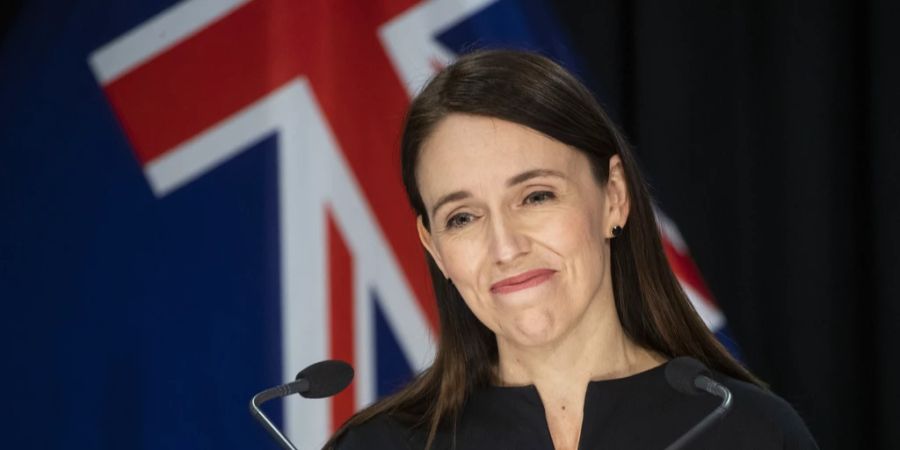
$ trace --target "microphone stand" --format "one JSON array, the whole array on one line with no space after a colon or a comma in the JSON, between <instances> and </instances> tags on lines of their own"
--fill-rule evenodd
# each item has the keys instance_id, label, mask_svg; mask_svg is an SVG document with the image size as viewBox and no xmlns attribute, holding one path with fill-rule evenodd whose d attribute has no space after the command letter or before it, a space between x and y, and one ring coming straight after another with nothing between
<instances>
[{"instance_id":1,"label":"microphone stand","mask_svg":"<svg viewBox=\"0 0 900 450\"><path fill-rule=\"evenodd\" d=\"M694 381L694 386L704 391L723 399L722 403L702 420L666 448L666 450L678 450L682 448L689 442L720 418L729 410L732 402L732 395L730 390L706 376L700 375Z\"/></svg>"},{"instance_id":2,"label":"microphone stand","mask_svg":"<svg viewBox=\"0 0 900 450\"><path fill-rule=\"evenodd\" d=\"M311 365L299 372L294 381L282 385L267 389L253 396L250 402L250 412L277 443L285 450L298 450L291 442L271 421L260 409L260 405L272 399L284 397L294 394L299 394L306 398L326 398L335 395L343 390L351 383L354 373L352 366L345 362L337 360L326 360Z\"/></svg>"},{"instance_id":3,"label":"microphone stand","mask_svg":"<svg viewBox=\"0 0 900 450\"><path fill-rule=\"evenodd\" d=\"M297 450L290 440L277 428L259 407L263 403L275 398L283 397L298 392L303 392L309 389L309 382L305 378L282 385L267 389L253 396L250 403L250 412L270 435L285 450Z\"/></svg>"}]
</instances>

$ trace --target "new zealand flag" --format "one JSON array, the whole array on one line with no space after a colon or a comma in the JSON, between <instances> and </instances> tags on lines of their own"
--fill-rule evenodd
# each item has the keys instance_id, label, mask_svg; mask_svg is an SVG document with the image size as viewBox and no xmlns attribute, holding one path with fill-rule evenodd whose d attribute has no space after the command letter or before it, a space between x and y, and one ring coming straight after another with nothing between
<instances>
[{"instance_id":1,"label":"new zealand flag","mask_svg":"<svg viewBox=\"0 0 900 450\"><path fill-rule=\"evenodd\" d=\"M107 0L33 1L21 8L0 46L0 190L3 196L0 229L0 296L4 301L5 356L12 414L5 448L274 448L246 411L252 393L292 379L298 370L320 359L338 358L353 363L357 375L351 387L331 400L288 399L271 413L300 449L317 447L355 410L392 391L431 361L437 318L424 259L400 181L397 152L401 121L410 99L435 71L467 49L496 46L536 49L585 76L551 8L539 0L376 0L208 0L123 2ZM659 214L668 257L696 308L715 332L725 324L673 223Z\"/></svg>"}]
</instances>

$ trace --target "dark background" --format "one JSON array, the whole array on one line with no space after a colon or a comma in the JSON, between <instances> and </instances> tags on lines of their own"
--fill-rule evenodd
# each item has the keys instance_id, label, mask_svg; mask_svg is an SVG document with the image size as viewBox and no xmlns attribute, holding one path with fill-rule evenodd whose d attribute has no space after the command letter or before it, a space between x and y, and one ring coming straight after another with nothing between
<instances>
[{"instance_id":1,"label":"dark background","mask_svg":"<svg viewBox=\"0 0 900 450\"><path fill-rule=\"evenodd\" d=\"M708 1L659 2L610 0L598 2L556 1L555 6L585 64L583 78L591 85L634 144L660 206L677 223L725 315L749 367L796 407L823 448L900 448L900 396L895 323L900 322L900 251L897 178L900 174L900 119L898 115L900 71L900 13L896 2ZM0 41L24 2L0 2Z\"/></svg>"},{"instance_id":2,"label":"dark background","mask_svg":"<svg viewBox=\"0 0 900 450\"><path fill-rule=\"evenodd\" d=\"M896 326L900 320L900 251L897 178L900 174L900 88L900 14L897 2L727 1L613 1L591 2L557 1L558 13L571 31L576 50L585 58L587 78L635 146L661 208L677 222L741 346L746 364L799 410L822 448L900 448L900 397Z\"/></svg>"}]
</instances>

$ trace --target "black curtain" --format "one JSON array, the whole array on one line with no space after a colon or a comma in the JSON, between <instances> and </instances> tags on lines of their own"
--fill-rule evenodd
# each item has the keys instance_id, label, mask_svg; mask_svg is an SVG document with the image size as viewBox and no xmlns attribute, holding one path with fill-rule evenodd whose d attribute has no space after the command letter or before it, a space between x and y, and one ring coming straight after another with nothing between
<instances>
[{"instance_id":1,"label":"black curtain","mask_svg":"<svg viewBox=\"0 0 900 450\"><path fill-rule=\"evenodd\" d=\"M900 448L900 371L897 330L900 326L900 252L897 179L900 174L900 87L900 15L897 2L723 1L656 2L623 0L594 2L557 1L558 14L571 31L575 48L585 58L586 78L632 141L661 208L678 224L699 266L725 314L748 366L797 409L823 448Z\"/></svg>"}]
</instances>

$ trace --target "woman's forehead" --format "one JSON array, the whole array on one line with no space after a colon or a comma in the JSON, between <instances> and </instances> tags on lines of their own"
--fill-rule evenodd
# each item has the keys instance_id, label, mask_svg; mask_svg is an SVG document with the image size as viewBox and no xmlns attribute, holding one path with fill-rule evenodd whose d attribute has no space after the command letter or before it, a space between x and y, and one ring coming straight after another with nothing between
<instances>
[{"instance_id":1,"label":"woman's forehead","mask_svg":"<svg viewBox=\"0 0 900 450\"><path fill-rule=\"evenodd\" d=\"M464 184L481 183L503 183L509 178L526 171L540 169L552 170L571 176L580 171L587 160L577 151L537 131L522 125L495 118L455 114L441 121L423 144L417 165L417 177L420 190L426 196L426 191L448 189Z\"/></svg>"}]
</instances>

